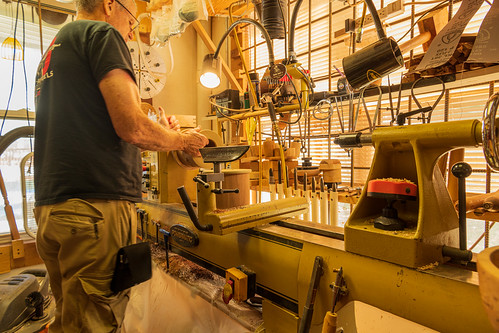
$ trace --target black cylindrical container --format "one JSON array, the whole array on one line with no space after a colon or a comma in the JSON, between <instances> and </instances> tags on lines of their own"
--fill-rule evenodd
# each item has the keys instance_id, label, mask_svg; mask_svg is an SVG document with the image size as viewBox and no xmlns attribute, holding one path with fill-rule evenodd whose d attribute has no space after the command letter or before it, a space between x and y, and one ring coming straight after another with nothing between
<instances>
[{"instance_id":1,"label":"black cylindrical container","mask_svg":"<svg viewBox=\"0 0 499 333\"><path fill-rule=\"evenodd\" d=\"M283 0L264 0L262 2L262 22L265 28L268 32L271 39L285 39L284 23L282 14L284 14L284 20L287 16L287 1ZM280 1L282 12L278 2Z\"/></svg>"},{"instance_id":2,"label":"black cylindrical container","mask_svg":"<svg viewBox=\"0 0 499 333\"><path fill-rule=\"evenodd\" d=\"M402 67L404 63L402 54L396 42L390 38L383 38L375 42L347 57L343 58L343 71L349 83L353 88L358 89Z\"/></svg>"}]
</instances>

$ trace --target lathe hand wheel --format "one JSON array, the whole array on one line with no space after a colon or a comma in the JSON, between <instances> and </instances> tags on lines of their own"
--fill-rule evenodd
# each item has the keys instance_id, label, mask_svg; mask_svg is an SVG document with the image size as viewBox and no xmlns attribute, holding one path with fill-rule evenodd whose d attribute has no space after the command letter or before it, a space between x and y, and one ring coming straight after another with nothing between
<instances>
[{"instance_id":1,"label":"lathe hand wheel","mask_svg":"<svg viewBox=\"0 0 499 333\"><path fill-rule=\"evenodd\" d=\"M496 120L496 116L497 110L499 103L499 93L496 93L491 96L487 102L483 115L482 130L482 138L483 150L486 161L489 166L495 171L499 171L499 149L497 140L498 132L499 119Z\"/></svg>"}]
</instances>

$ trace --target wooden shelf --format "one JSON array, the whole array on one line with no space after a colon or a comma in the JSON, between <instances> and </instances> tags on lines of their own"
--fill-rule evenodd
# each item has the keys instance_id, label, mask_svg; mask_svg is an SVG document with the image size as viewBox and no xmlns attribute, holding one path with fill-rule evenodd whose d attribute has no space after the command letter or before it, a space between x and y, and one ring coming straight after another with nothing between
<instances>
[{"instance_id":1,"label":"wooden shelf","mask_svg":"<svg viewBox=\"0 0 499 333\"><path fill-rule=\"evenodd\" d=\"M455 74L444 75L439 78L445 83L446 89L450 89L486 83L499 80L499 65L495 65L479 69L467 71ZM419 82L415 90L418 94L422 94L440 91L442 88L440 80L436 77L432 77ZM332 98L341 96L336 92L315 92L311 98L312 100L311 105L315 105L317 101L326 98ZM410 82L408 83L403 83L401 96L404 97L411 95L411 87L414 83ZM379 90L375 87L365 89L364 96L366 97L379 95ZM392 85L391 88L392 94L396 99L400 85ZM382 92L387 98L389 90L388 86L380 86ZM358 98L359 92L354 94L354 99ZM342 98L347 98L344 94Z\"/></svg>"}]
</instances>

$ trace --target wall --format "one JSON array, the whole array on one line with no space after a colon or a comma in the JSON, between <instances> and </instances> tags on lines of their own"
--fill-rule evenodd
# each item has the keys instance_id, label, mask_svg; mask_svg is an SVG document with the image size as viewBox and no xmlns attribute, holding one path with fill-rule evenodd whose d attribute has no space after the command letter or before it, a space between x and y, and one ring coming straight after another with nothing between
<instances>
[{"instance_id":1,"label":"wall","mask_svg":"<svg viewBox=\"0 0 499 333\"><path fill-rule=\"evenodd\" d=\"M208 99L210 95L221 92L229 87L226 77L222 77L222 81L219 87L215 89L208 89L202 86L199 82L199 77L204 56L209 53L208 49L201 40L192 26L189 26L183 34L179 37L171 38L174 66L172 72L168 75L166 85L162 92L153 98L153 102L154 106L163 106L168 114L189 115L196 115L198 124L205 129L212 129L212 121L206 118L210 109L210 105ZM202 25L208 33L212 35L212 39L216 46L227 27L227 18L214 17L207 21L202 21ZM170 64L170 55L167 47L163 47L158 49L168 67ZM228 59L226 50L229 41L226 41L220 53L224 59Z\"/></svg>"}]
</instances>

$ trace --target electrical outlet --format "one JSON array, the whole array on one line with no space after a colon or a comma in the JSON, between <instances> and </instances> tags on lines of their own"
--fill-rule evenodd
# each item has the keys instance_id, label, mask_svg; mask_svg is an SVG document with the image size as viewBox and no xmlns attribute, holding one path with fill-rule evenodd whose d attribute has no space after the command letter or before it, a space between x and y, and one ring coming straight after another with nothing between
<instances>
[{"instance_id":1,"label":"electrical outlet","mask_svg":"<svg viewBox=\"0 0 499 333\"><path fill-rule=\"evenodd\" d=\"M403 0L397 0L384 7L377 11L380 19L382 21L385 19L404 13ZM364 21L364 27L366 27L374 24L373 19L371 14L366 14ZM347 29L343 29L335 31L334 36L336 38L340 37L350 31ZM351 29L353 25L351 22L352 19L347 19L345 23L345 27L349 27ZM355 19L355 30L360 26L361 18Z\"/></svg>"},{"instance_id":2,"label":"electrical outlet","mask_svg":"<svg viewBox=\"0 0 499 333\"><path fill-rule=\"evenodd\" d=\"M17 240L12 240L12 257L15 259L23 258L25 256L24 245L23 240L19 239Z\"/></svg>"}]
</instances>

